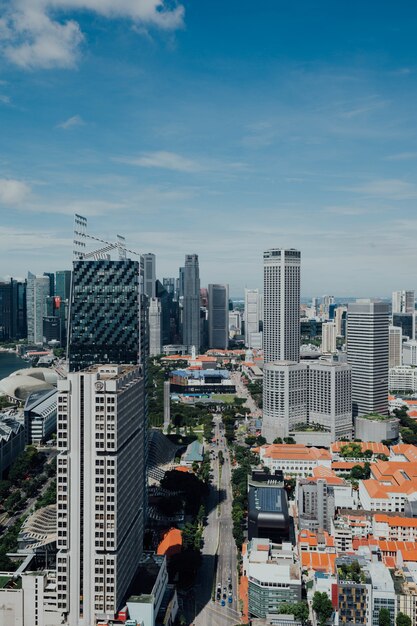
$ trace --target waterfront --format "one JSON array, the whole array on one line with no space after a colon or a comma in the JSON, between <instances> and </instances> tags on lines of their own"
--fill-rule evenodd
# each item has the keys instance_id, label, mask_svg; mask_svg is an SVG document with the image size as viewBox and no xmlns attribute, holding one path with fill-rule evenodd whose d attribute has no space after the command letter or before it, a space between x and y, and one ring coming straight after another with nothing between
<instances>
[{"instance_id":1,"label":"waterfront","mask_svg":"<svg viewBox=\"0 0 417 626\"><path fill-rule=\"evenodd\" d=\"M20 369L29 367L29 363L17 356L13 353L5 352L0 352L0 380L8 376L13 372Z\"/></svg>"}]
</instances>

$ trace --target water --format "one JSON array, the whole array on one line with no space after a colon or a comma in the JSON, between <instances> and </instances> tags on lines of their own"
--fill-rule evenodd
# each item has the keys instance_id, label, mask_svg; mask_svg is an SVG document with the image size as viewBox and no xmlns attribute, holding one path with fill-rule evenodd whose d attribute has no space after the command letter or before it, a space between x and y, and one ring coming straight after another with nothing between
<instances>
[{"instance_id":1,"label":"water","mask_svg":"<svg viewBox=\"0 0 417 626\"><path fill-rule=\"evenodd\" d=\"M20 358L13 353L4 352L0 352L0 380L8 376L15 371L21 369L26 368L30 366L30 364L24 360Z\"/></svg>"}]
</instances>

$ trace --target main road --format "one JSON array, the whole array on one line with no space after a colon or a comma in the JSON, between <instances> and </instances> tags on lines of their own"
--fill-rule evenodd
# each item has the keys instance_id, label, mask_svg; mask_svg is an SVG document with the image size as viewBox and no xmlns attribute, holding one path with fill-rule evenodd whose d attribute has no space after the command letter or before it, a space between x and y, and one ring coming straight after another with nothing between
<instances>
[{"instance_id":1,"label":"main road","mask_svg":"<svg viewBox=\"0 0 417 626\"><path fill-rule=\"evenodd\" d=\"M212 447L212 469L213 477L211 494L209 500L209 511L204 534L203 560L197 578L192 599L194 603L194 619L191 623L197 626L232 626L239 623L241 615L239 609L237 563L237 552L233 536L231 472L230 458L223 432L220 417L216 416L215 421L215 438L216 442ZM222 466L218 459L220 450L223 454L224 462ZM221 589L221 601L217 600L217 589L219 585ZM231 585L231 604L228 600L229 592L229 578ZM226 593L225 606L220 603Z\"/></svg>"}]
</instances>

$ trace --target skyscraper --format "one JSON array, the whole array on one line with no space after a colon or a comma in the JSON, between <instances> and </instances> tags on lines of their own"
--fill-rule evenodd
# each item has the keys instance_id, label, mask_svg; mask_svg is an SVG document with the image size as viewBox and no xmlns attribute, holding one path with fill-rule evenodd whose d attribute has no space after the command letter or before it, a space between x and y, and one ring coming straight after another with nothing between
<instances>
[{"instance_id":1,"label":"skyscraper","mask_svg":"<svg viewBox=\"0 0 417 626\"><path fill-rule=\"evenodd\" d=\"M392 294L392 314L399 313L414 313L415 307L415 292L412 290L401 290L399 291L394 291Z\"/></svg>"},{"instance_id":2,"label":"skyscraper","mask_svg":"<svg viewBox=\"0 0 417 626\"><path fill-rule=\"evenodd\" d=\"M347 358L352 367L352 400L354 416L371 413L388 414L388 372L389 350L389 308L387 304L368 300L359 300L348 305L347 324Z\"/></svg>"},{"instance_id":3,"label":"skyscraper","mask_svg":"<svg viewBox=\"0 0 417 626\"><path fill-rule=\"evenodd\" d=\"M148 315L149 321L149 356L156 356L162 354L162 335L161 331L162 323L162 314L160 301L156 298L151 298L149 301Z\"/></svg>"},{"instance_id":4,"label":"skyscraper","mask_svg":"<svg viewBox=\"0 0 417 626\"><path fill-rule=\"evenodd\" d=\"M142 552L145 498L143 476L145 471L144 392L142 369L135 365L93 366L86 371L69 374L67 379L58 382L58 445L59 453L57 466L58 486L57 500L58 552L57 558L58 608L66 615L68 626L91 626L101 620L113 620L124 604L129 587L135 575Z\"/></svg>"},{"instance_id":5,"label":"skyscraper","mask_svg":"<svg viewBox=\"0 0 417 626\"><path fill-rule=\"evenodd\" d=\"M150 298L154 298L156 295L156 256L152 253L148 253L143 255L142 255L144 263L144 293Z\"/></svg>"},{"instance_id":6,"label":"skyscraper","mask_svg":"<svg viewBox=\"0 0 417 626\"><path fill-rule=\"evenodd\" d=\"M0 341L8 341L12 339L22 339L27 337L26 304L26 283L19 282L11 278L9 282L0 283Z\"/></svg>"},{"instance_id":7,"label":"skyscraper","mask_svg":"<svg viewBox=\"0 0 417 626\"><path fill-rule=\"evenodd\" d=\"M142 336L140 332L140 314L139 275L140 267L138 262L127 259L118 261L106 260L80 260L74 262L72 278L72 292L70 310L70 321L68 353L70 371L78 371L95 364L117 363L122 364L136 364L141 361L140 354Z\"/></svg>"},{"instance_id":8,"label":"skyscraper","mask_svg":"<svg viewBox=\"0 0 417 626\"><path fill-rule=\"evenodd\" d=\"M269 363L282 360L298 362L300 357L300 262L301 256L300 251L293 249L272 249L264 252L264 317L263 330L264 362Z\"/></svg>"},{"instance_id":9,"label":"skyscraper","mask_svg":"<svg viewBox=\"0 0 417 626\"><path fill-rule=\"evenodd\" d=\"M229 306L229 289L228 285L216 284L208 284L208 307L209 343L209 348L227 349L229 333L228 330Z\"/></svg>"},{"instance_id":10,"label":"skyscraper","mask_svg":"<svg viewBox=\"0 0 417 626\"><path fill-rule=\"evenodd\" d=\"M272 249L264 252L264 310L263 333L264 358L263 409L262 435L270 442L277 437L286 437L291 429L296 425L307 421L307 367L299 364L300 348L300 252L293 249Z\"/></svg>"},{"instance_id":11,"label":"skyscraper","mask_svg":"<svg viewBox=\"0 0 417 626\"><path fill-rule=\"evenodd\" d=\"M71 277L71 270L63 270L61 271L57 271L55 277L55 295L61 299L61 301L65 301L70 299Z\"/></svg>"},{"instance_id":12,"label":"skyscraper","mask_svg":"<svg viewBox=\"0 0 417 626\"><path fill-rule=\"evenodd\" d=\"M184 278L183 309L183 344L189 347L195 346L197 353L200 349L200 285L198 254L185 255Z\"/></svg>"},{"instance_id":13,"label":"skyscraper","mask_svg":"<svg viewBox=\"0 0 417 626\"><path fill-rule=\"evenodd\" d=\"M336 353L336 322L326 322L322 324L322 342L321 351L324 353Z\"/></svg>"},{"instance_id":14,"label":"skyscraper","mask_svg":"<svg viewBox=\"0 0 417 626\"><path fill-rule=\"evenodd\" d=\"M259 333L259 327L261 316L261 305L259 289L245 289L244 317L245 325L245 346L249 348L254 348L252 335Z\"/></svg>"},{"instance_id":15,"label":"skyscraper","mask_svg":"<svg viewBox=\"0 0 417 626\"><path fill-rule=\"evenodd\" d=\"M28 271L26 296L27 312L27 331L29 343L42 344L43 340L43 318L45 314L45 307L46 299L50 294L50 280L49 276L37 276Z\"/></svg>"},{"instance_id":16,"label":"skyscraper","mask_svg":"<svg viewBox=\"0 0 417 626\"><path fill-rule=\"evenodd\" d=\"M390 325L389 328L389 368L400 366L402 363L402 328Z\"/></svg>"},{"instance_id":17,"label":"skyscraper","mask_svg":"<svg viewBox=\"0 0 417 626\"><path fill-rule=\"evenodd\" d=\"M331 361L317 361L308 364L308 423L320 426L324 430L331 433L332 441L344 438L352 439L352 418L351 375L351 368L350 364Z\"/></svg>"}]
</instances>

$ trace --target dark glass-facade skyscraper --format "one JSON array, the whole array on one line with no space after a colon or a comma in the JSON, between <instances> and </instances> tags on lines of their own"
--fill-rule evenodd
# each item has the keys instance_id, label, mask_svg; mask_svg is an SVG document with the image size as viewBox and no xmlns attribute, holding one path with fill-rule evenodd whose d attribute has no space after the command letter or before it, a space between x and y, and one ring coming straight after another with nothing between
<instances>
[{"instance_id":1,"label":"dark glass-facade skyscraper","mask_svg":"<svg viewBox=\"0 0 417 626\"><path fill-rule=\"evenodd\" d=\"M185 256L184 277L183 310L183 344L189 347L194 346L198 352L200 349L200 287L199 268L198 255L194 254L190 254Z\"/></svg>"},{"instance_id":2,"label":"dark glass-facade skyscraper","mask_svg":"<svg viewBox=\"0 0 417 626\"><path fill-rule=\"evenodd\" d=\"M74 262L72 281L72 290L70 310L70 327L68 348L69 371L77 371L95 364L138 364L141 360L139 266L138 262L128 259L119 261L103 260L82 260Z\"/></svg>"},{"instance_id":3,"label":"dark glass-facade skyscraper","mask_svg":"<svg viewBox=\"0 0 417 626\"><path fill-rule=\"evenodd\" d=\"M9 282L0 283L0 341L8 341L14 339L21 339L26 338L27 334L26 301L26 283L18 282L12 278Z\"/></svg>"}]
</instances>

